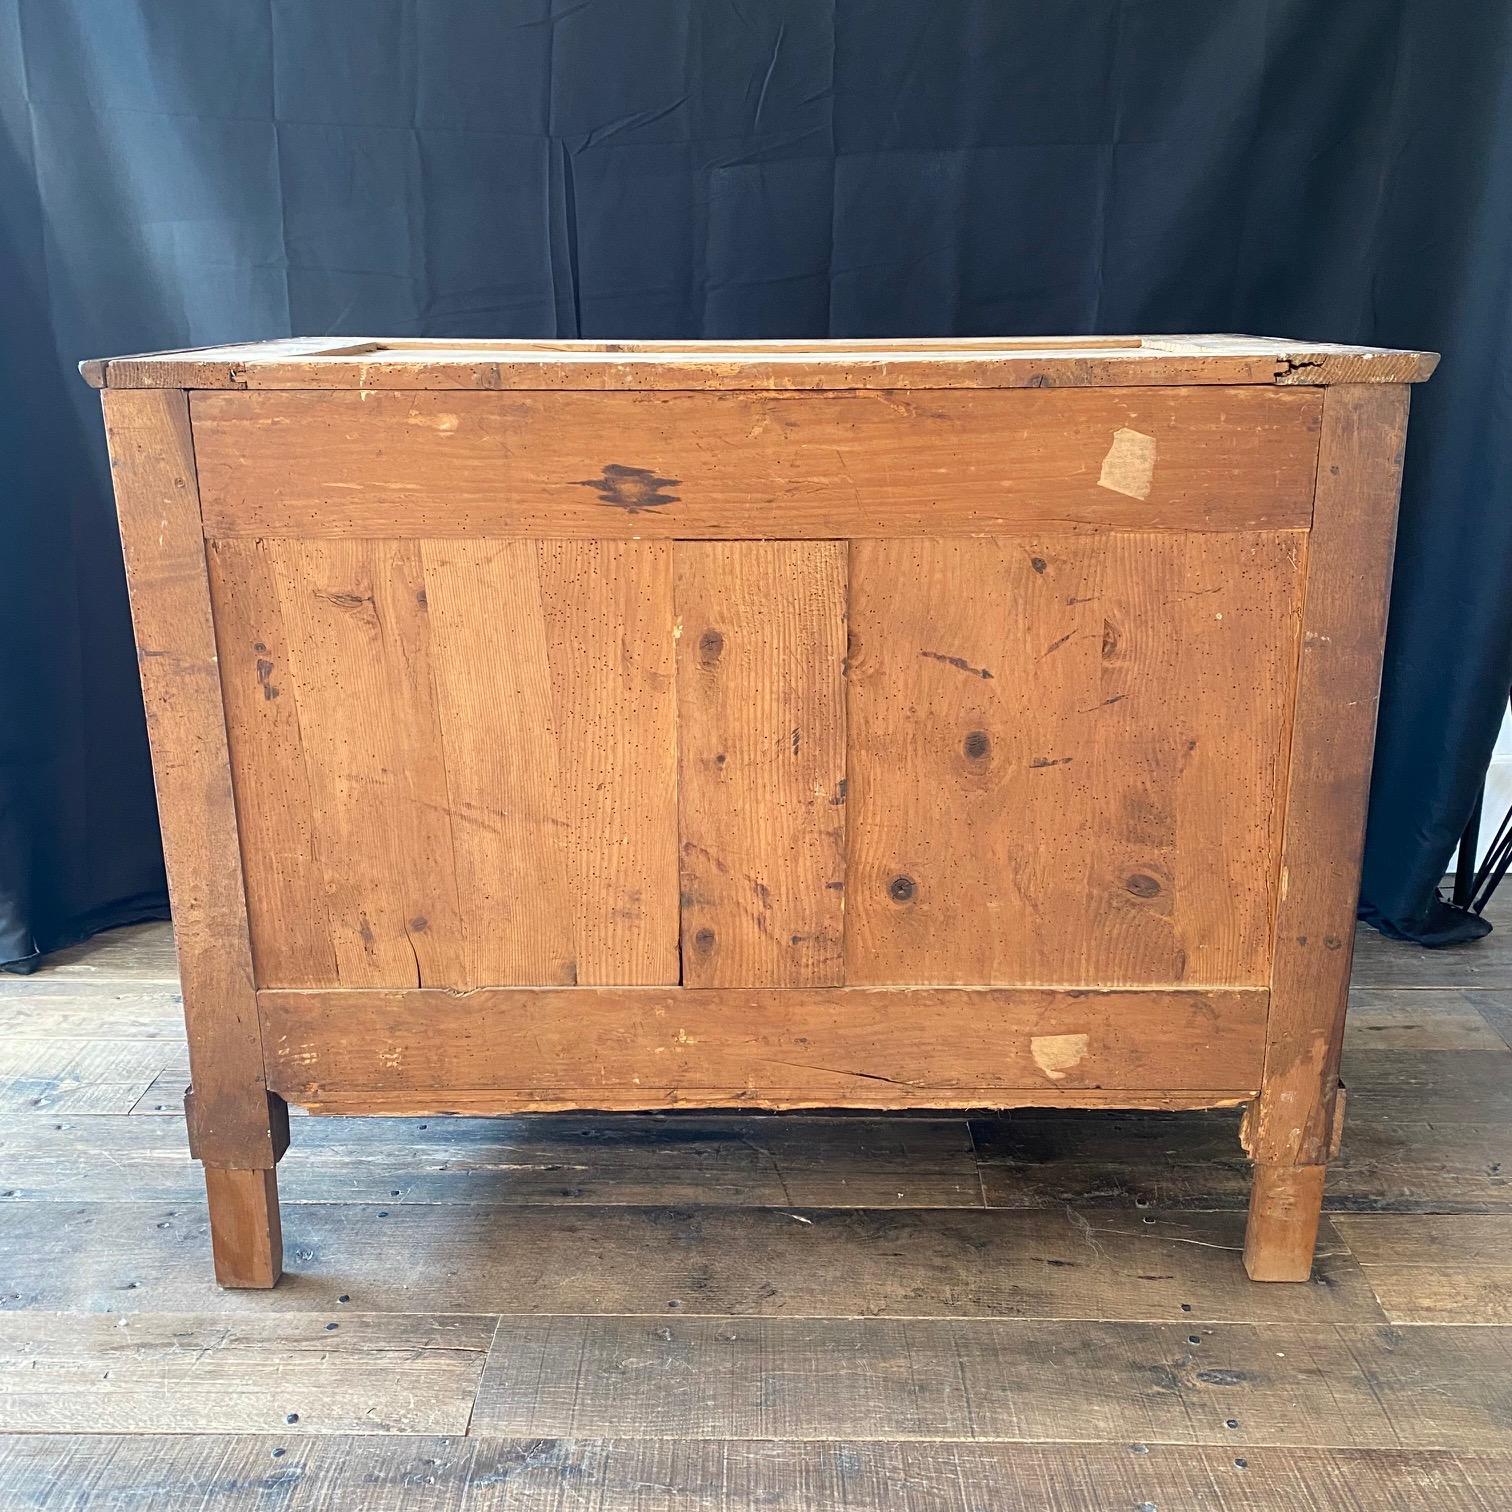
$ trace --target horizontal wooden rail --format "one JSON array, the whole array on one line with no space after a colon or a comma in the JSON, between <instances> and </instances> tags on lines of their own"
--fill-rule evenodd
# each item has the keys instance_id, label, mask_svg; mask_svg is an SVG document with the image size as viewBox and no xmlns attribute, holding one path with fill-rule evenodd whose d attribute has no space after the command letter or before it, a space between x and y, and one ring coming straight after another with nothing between
<instances>
[{"instance_id":1,"label":"horizontal wooden rail","mask_svg":"<svg viewBox=\"0 0 1512 1512\"><path fill-rule=\"evenodd\" d=\"M1213 389L872 391L819 395L734 392L540 393L198 393L191 400L205 533L212 537L377 537L806 538L1025 533L1049 528L1212 531L1309 528L1322 398L1315 390Z\"/></svg>"},{"instance_id":2,"label":"horizontal wooden rail","mask_svg":"<svg viewBox=\"0 0 1512 1512\"><path fill-rule=\"evenodd\" d=\"M979 1106L1032 1102L1102 1105L1183 1106L1244 1100L1259 1084L1268 994L1263 990L1086 990L1026 988L863 988L859 989L486 988L458 994L440 990L265 990L259 993L269 1084L292 1102L333 1111L523 1111L550 1108Z\"/></svg>"}]
</instances>

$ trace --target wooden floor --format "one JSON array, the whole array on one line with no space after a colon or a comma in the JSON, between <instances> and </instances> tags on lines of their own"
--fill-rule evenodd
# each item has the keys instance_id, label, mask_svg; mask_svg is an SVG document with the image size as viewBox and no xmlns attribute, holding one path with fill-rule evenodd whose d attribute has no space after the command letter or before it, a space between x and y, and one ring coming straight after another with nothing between
<instances>
[{"instance_id":1,"label":"wooden floor","mask_svg":"<svg viewBox=\"0 0 1512 1512\"><path fill-rule=\"evenodd\" d=\"M59 956L46 973L0 982L0 1508L410 1509L688 1512L692 1509L1007 1512L1017 1509L1496 1511L1512 1506L1512 912L1481 944L1438 954L1362 936L1346 1062L1350 1115L1311 1285L1250 1285L1238 1264L1246 1185L1233 1114L952 1117L557 1117L510 1121L301 1119L281 1171L289 1275L273 1294L222 1293L212 1285L200 1177L187 1158L179 1109L185 1066L170 940L161 925L121 931Z\"/></svg>"}]
</instances>

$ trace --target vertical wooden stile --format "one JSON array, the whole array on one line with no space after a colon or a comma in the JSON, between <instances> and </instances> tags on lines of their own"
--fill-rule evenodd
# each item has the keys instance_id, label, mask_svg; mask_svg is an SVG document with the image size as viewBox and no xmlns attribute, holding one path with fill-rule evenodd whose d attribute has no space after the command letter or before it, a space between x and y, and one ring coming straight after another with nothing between
<instances>
[{"instance_id":1,"label":"vertical wooden stile","mask_svg":"<svg viewBox=\"0 0 1512 1512\"><path fill-rule=\"evenodd\" d=\"M1245 1254L1247 1268L1256 1279L1303 1280L1309 1271L1323 1185L1315 1170L1327 1163L1335 1135L1338 1070L1350 973L1358 884L1394 545L1394 525L1407 416L1408 390L1400 385L1339 385L1326 390L1314 519L1311 537L1280 872L1266 1057L1261 1094L1246 1127L1246 1144L1258 1168Z\"/></svg>"}]
</instances>

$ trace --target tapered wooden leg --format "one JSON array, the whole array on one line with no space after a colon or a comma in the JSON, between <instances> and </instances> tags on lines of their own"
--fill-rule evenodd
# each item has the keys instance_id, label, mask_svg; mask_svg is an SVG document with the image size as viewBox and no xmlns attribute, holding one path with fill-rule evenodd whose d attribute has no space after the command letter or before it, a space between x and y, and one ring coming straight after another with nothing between
<instances>
[{"instance_id":1,"label":"tapered wooden leg","mask_svg":"<svg viewBox=\"0 0 1512 1512\"><path fill-rule=\"evenodd\" d=\"M282 1274L282 1237L275 1169L237 1169L205 1167L215 1274L222 1288L268 1289L274 1286Z\"/></svg>"},{"instance_id":2,"label":"tapered wooden leg","mask_svg":"<svg viewBox=\"0 0 1512 1512\"><path fill-rule=\"evenodd\" d=\"M1325 1166L1287 1166L1255 1165L1244 1251L1244 1263L1251 1280L1302 1282L1310 1278L1321 1213L1326 1173Z\"/></svg>"}]
</instances>

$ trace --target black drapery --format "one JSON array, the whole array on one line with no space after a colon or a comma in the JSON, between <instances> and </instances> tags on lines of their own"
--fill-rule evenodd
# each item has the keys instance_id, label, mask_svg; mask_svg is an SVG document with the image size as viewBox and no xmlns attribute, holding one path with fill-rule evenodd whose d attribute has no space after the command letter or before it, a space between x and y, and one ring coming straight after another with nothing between
<instances>
[{"instance_id":1,"label":"black drapery","mask_svg":"<svg viewBox=\"0 0 1512 1512\"><path fill-rule=\"evenodd\" d=\"M96 928L161 911L164 882L96 400L73 373L81 357L294 334L692 337L1230 331L1442 349L1440 376L1416 393L1364 887L1365 915L1388 930L1435 941L1475 931L1433 896L1488 757L1512 672L1512 399L1507 316L1512 260L1512 7L1499 0L592 0L0 0L0 427L0 960L22 961Z\"/></svg>"}]
</instances>

